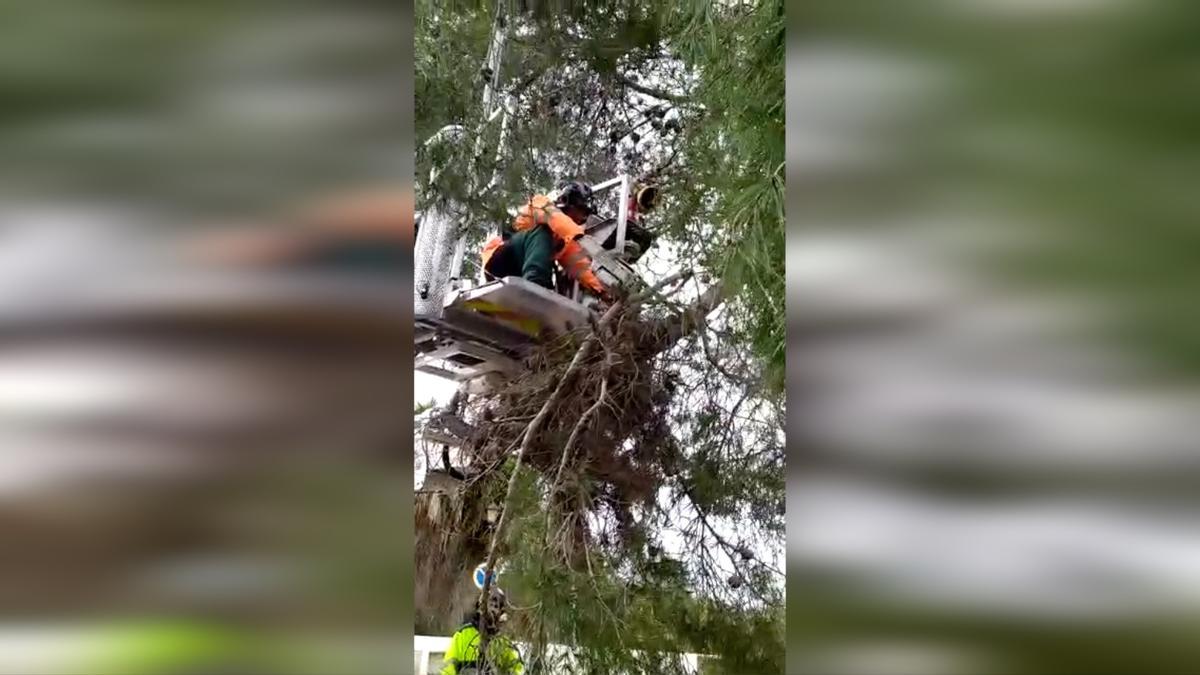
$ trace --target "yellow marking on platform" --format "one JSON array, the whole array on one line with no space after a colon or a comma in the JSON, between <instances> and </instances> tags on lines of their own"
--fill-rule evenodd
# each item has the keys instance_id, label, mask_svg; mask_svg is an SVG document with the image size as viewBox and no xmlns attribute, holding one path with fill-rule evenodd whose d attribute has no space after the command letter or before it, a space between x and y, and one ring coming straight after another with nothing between
<instances>
[{"instance_id":1,"label":"yellow marking on platform","mask_svg":"<svg viewBox=\"0 0 1200 675\"><path fill-rule=\"evenodd\" d=\"M522 332L533 337L539 336L541 329L541 322L535 318L528 317L490 301L479 299L463 302L464 307L478 312L512 325Z\"/></svg>"}]
</instances>

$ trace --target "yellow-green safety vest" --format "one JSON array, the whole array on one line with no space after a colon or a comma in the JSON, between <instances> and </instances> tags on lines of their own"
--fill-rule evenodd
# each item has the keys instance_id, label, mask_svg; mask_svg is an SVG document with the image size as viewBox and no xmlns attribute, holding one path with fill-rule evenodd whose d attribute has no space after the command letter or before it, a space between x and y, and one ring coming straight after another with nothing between
<instances>
[{"instance_id":1,"label":"yellow-green safety vest","mask_svg":"<svg viewBox=\"0 0 1200 675\"><path fill-rule=\"evenodd\" d=\"M440 675L457 675L464 669L471 667L479 667L479 650L482 636L473 624L467 624L460 628L452 637L450 646L443 658L445 665ZM509 675L521 675L524 671L519 653L505 637L494 637L489 645L492 663L500 672Z\"/></svg>"}]
</instances>

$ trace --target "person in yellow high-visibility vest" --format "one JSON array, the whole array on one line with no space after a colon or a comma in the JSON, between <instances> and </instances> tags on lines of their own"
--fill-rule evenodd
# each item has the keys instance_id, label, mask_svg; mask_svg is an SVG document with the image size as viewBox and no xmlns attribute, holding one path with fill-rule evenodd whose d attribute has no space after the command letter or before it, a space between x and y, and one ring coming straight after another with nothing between
<instances>
[{"instance_id":1,"label":"person in yellow high-visibility vest","mask_svg":"<svg viewBox=\"0 0 1200 675\"><path fill-rule=\"evenodd\" d=\"M524 667L518 651L507 638L497 634L507 620L506 599L502 590L494 588L489 595L486 614L482 615L477 611L473 613L470 621L456 631L443 658L445 664L440 675L519 675L524 673ZM488 649L491 663L486 671L480 653L484 630L491 634Z\"/></svg>"}]
</instances>

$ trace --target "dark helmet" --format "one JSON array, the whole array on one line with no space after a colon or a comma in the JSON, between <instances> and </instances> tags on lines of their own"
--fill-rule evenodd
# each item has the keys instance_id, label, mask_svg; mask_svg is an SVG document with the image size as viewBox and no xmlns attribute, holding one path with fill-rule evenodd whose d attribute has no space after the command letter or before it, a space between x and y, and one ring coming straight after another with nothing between
<instances>
[{"instance_id":1,"label":"dark helmet","mask_svg":"<svg viewBox=\"0 0 1200 675\"><path fill-rule=\"evenodd\" d=\"M489 612L497 616L503 613L507 610L507 597L503 590L493 586L490 590L487 606Z\"/></svg>"},{"instance_id":2,"label":"dark helmet","mask_svg":"<svg viewBox=\"0 0 1200 675\"><path fill-rule=\"evenodd\" d=\"M493 634L499 631L508 620L508 604L506 594L497 587L491 587L483 613L477 609L472 613L471 622L476 625L479 629Z\"/></svg>"},{"instance_id":3,"label":"dark helmet","mask_svg":"<svg viewBox=\"0 0 1200 675\"><path fill-rule=\"evenodd\" d=\"M556 203L560 208L564 208L568 206L575 206L586 210L589 214L594 213L593 200L593 193L591 187L585 183L578 181L572 181L563 185L560 189Z\"/></svg>"}]
</instances>

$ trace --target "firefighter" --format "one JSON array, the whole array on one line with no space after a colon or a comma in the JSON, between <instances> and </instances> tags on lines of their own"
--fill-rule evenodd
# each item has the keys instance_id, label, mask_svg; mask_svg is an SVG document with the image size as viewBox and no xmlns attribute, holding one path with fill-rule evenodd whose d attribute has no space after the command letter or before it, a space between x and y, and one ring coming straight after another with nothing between
<instances>
[{"instance_id":1,"label":"firefighter","mask_svg":"<svg viewBox=\"0 0 1200 675\"><path fill-rule=\"evenodd\" d=\"M610 294L591 269L591 260L577 240L585 234L582 225L593 212L591 187L581 182L573 181L564 185L555 203L544 195L536 195L521 207L511 227L505 229L500 237L494 237L485 244L482 251L482 262L488 279L517 276L552 290L552 261L557 261L567 275L595 294L606 297Z\"/></svg>"},{"instance_id":2,"label":"firefighter","mask_svg":"<svg viewBox=\"0 0 1200 675\"><path fill-rule=\"evenodd\" d=\"M508 639L498 634L507 620L507 602L504 592L498 588L492 588L489 594L486 611L482 616L478 610L472 613L468 622L456 631L452 638L450 646L443 658L446 663L440 675L477 675L481 673L511 675L520 675L525 671L519 653ZM485 631L489 633L490 640L488 648L491 658L491 667L485 671L479 657L480 646Z\"/></svg>"}]
</instances>

